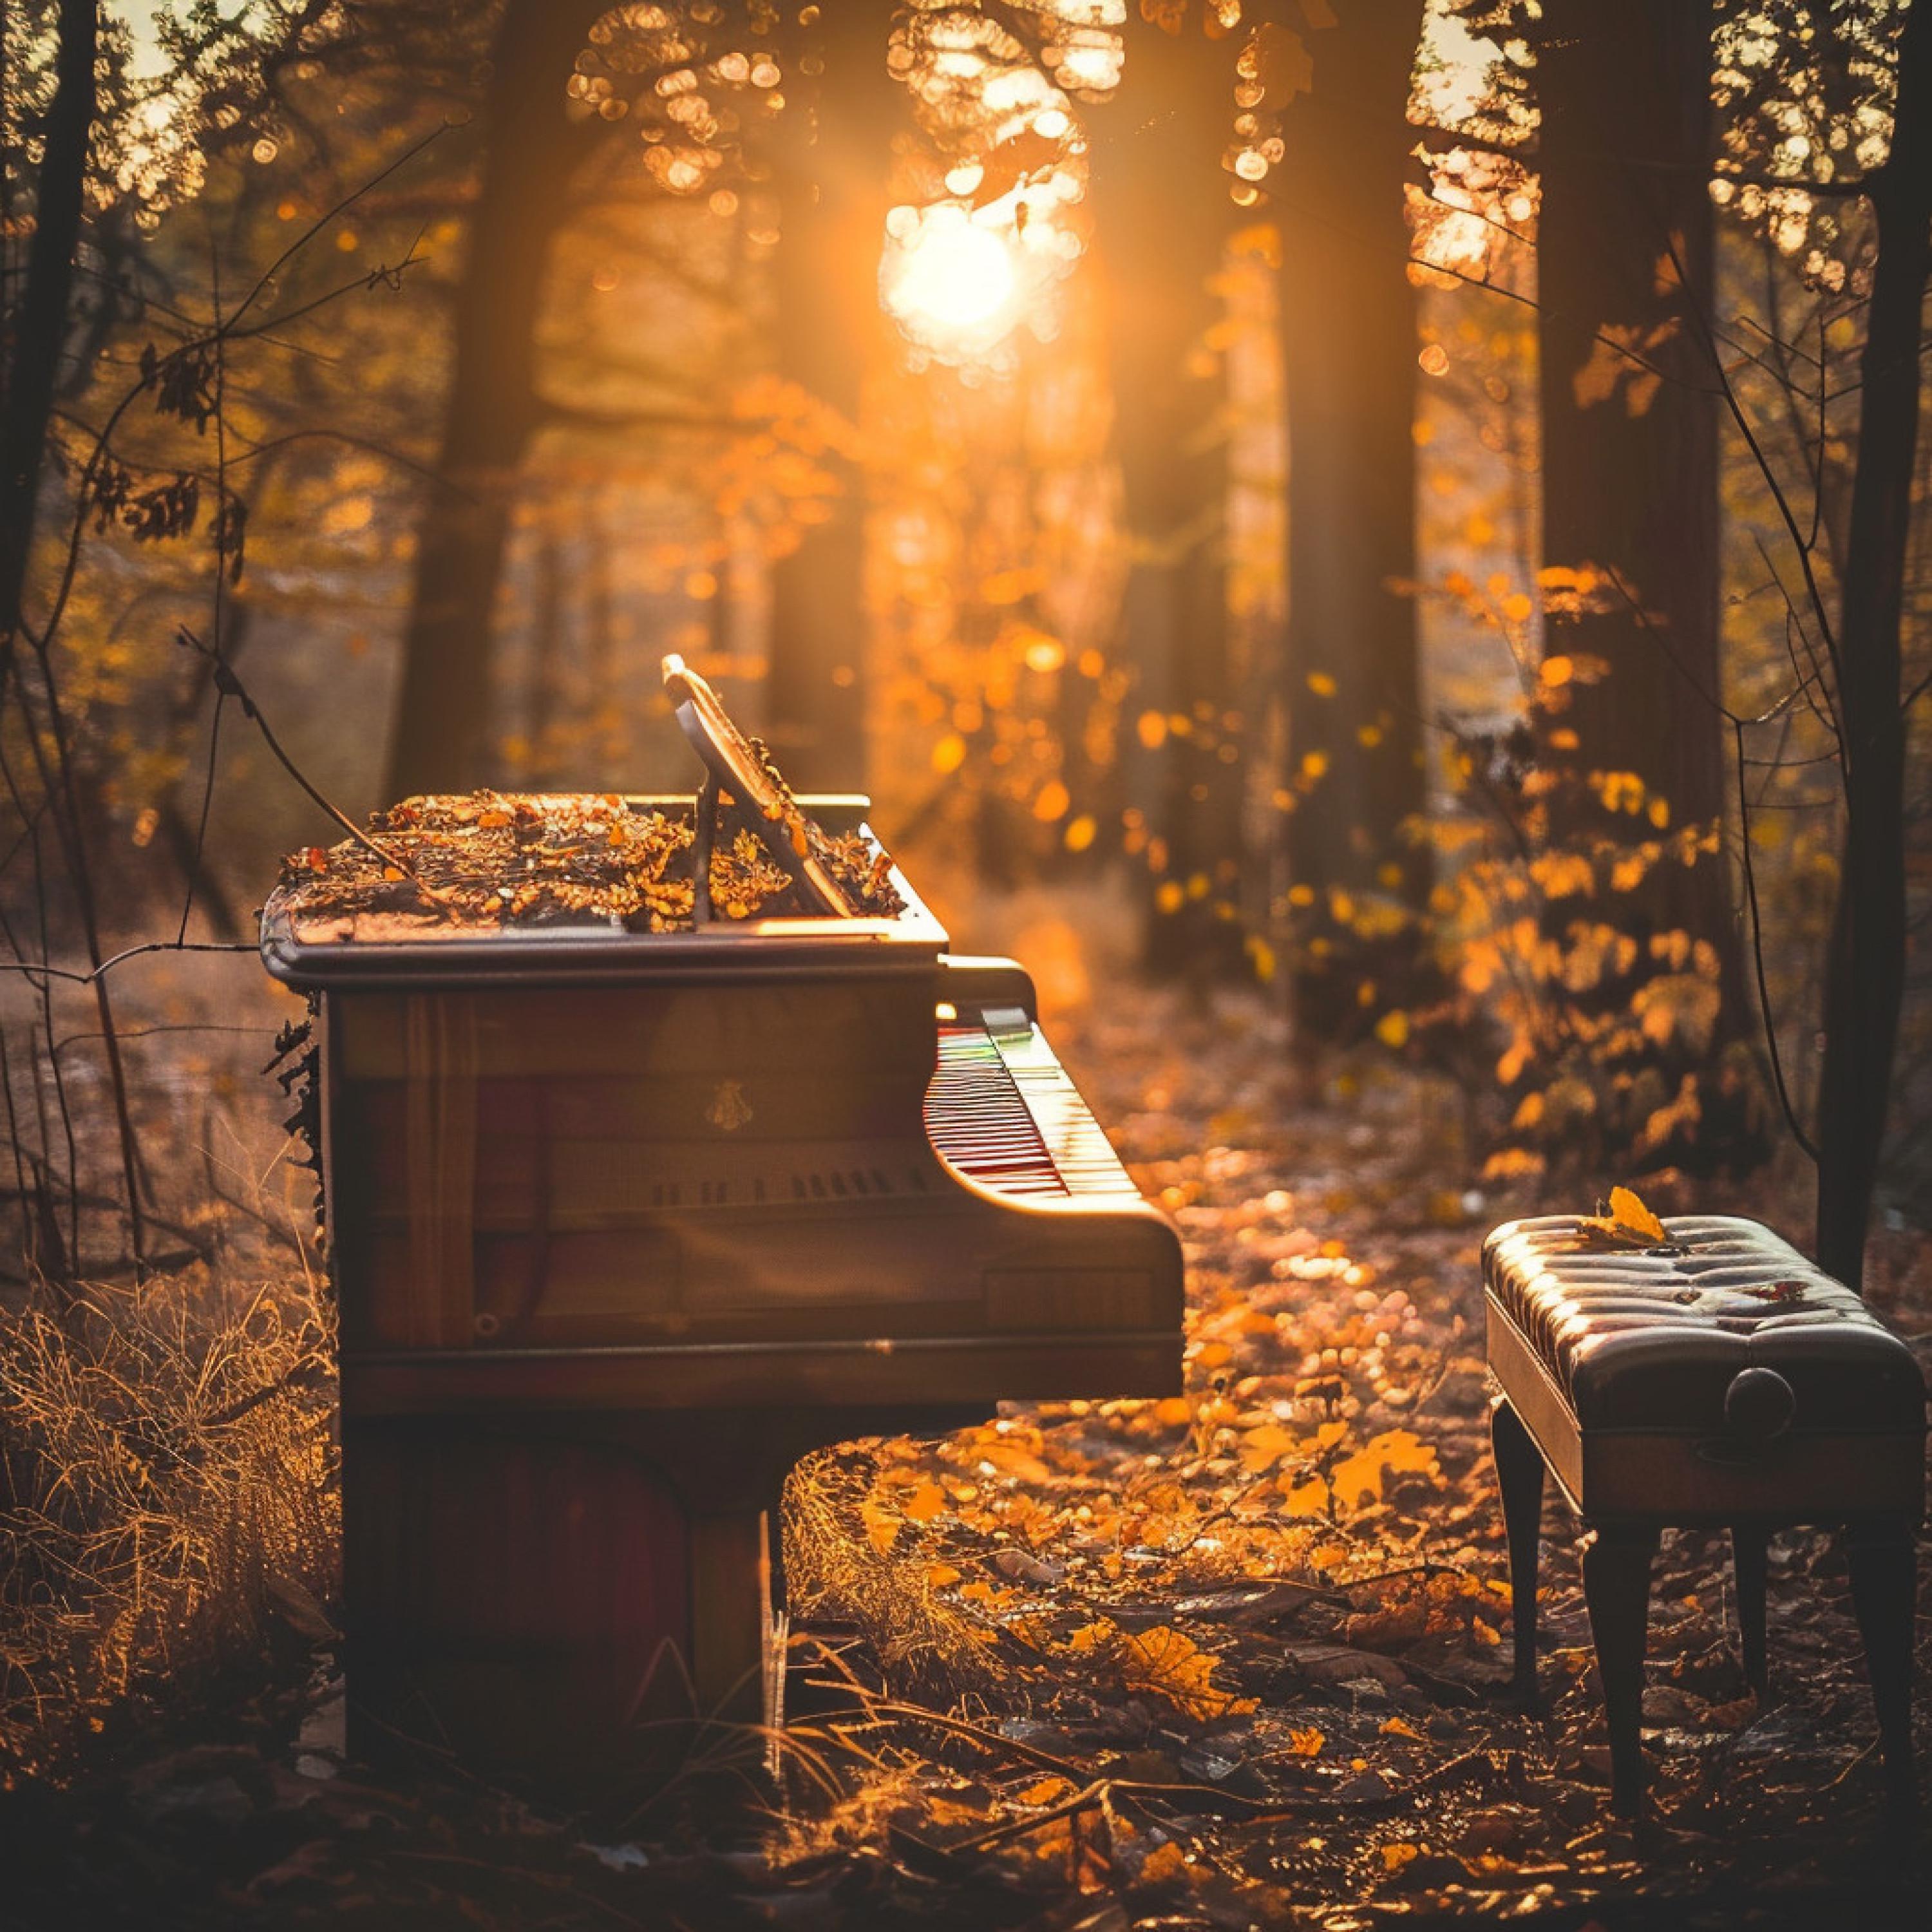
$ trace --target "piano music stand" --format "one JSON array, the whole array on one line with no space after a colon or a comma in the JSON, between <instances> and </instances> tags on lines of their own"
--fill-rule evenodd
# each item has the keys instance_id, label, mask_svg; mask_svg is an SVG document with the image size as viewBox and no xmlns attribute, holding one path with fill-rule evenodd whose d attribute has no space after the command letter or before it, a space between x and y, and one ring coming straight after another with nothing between
<instances>
[{"instance_id":1,"label":"piano music stand","mask_svg":"<svg viewBox=\"0 0 1932 1932\"><path fill-rule=\"evenodd\" d=\"M708 772L698 797L694 836L694 873L699 919L709 918L710 863L722 793L725 789L772 860L791 878L810 908L836 916L856 916L860 910L818 854L818 830L800 808L760 748L741 732L706 681L674 652L662 659L662 682L674 701L677 722Z\"/></svg>"}]
</instances>

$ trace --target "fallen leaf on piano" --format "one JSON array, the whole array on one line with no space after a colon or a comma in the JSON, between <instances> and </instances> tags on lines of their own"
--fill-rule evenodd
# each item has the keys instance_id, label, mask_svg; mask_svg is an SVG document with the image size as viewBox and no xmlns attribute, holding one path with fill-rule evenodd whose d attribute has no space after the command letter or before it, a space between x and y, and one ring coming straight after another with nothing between
<instances>
[{"instance_id":1,"label":"fallen leaf on piano","mask_svg":"<svg viewBox=\"0 0 1932 1932\"><path fill-rule=\"evenodd\" d=\"M1621 1245L1657 1246L1667 1244L1670 1238L1662 1222L1634 1190L1618 1185L1610 1191L1608 1214L1580 1217L1578 1232L1589 1242Z\"/></svg>"}]
</instances>

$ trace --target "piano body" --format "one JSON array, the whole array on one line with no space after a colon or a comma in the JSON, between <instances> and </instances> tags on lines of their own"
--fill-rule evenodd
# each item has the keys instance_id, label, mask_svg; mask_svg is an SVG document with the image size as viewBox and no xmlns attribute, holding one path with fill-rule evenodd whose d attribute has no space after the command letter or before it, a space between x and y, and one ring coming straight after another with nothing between
<instances>
[{"instance_id":1,"label":"piano body","mask_svg":"<svg viewBox=\"0 0 1932 1932\"><path fill-rule=\"evenodd\" d=\"M760 1522L796 1458L831 1442L981 1420L1001 1399L1162 1396L1180 1389L1182 1261L1172 1226L1141 1198L1039 1029L1030 982L1011 961L964 959L896 870L894 916L718 919L678 932L560 926L386 938L304 922L287 887L265 910L262 952L272 973L317 997L326 1208L340 1316L345 1591L351 1712L359 1749L400 1731L527 1767L620 1756L639 1722L684 1709L758 1714L762 1657ZM832 835L862 835L862 799L799 801ZM706 795L624 800L627 810L689 817L716 809Z\"/></svg>"}]
</instances>

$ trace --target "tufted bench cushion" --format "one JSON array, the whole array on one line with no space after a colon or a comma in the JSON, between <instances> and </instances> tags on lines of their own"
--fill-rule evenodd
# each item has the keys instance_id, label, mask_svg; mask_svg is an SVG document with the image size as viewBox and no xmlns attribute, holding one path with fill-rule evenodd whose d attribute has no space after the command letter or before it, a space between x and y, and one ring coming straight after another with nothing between
<instances>
[{"instance_id":1,"label":"tufted bench cushion","mask_svg":"<svg viewBox=\"0 0 1932 1932\"><path fill-rule=\"evenodd\" d=\"M1536 1586L1546 1468L1586 1523L1583 1582L1606 1699L1616 1808L1632 1816L1642 1809L1641 1700L1650 1567L1663 1526L1726 1526L1730 1531L1745 1677L1760 1696L1766 1692L1766 1606L1768 1539L1783 1526L1841 1524L1852 1597L1864 1637L1891 1796L1906 1806L1914 1799L1911 1700L1917 1575L1913 1529L1924 1514L1925 1382L1915 1358L1850 1292L1760 1224L1726 1217L1682 1216L1662 1222L1666 1241L1648 1249L1605 1244L1579 1216L1519 1220L1496 1229L1483 1252L1489 1363L1500 1390L1492 1410L1492 1438L1510 1548L1517 1692L1536 1703Z\"/></svg>"},{"instance_id":2,"label":"tufted bench cushion","mask_svg":"<svg viewBox=\"0 0 1932 1932\"><path fill-rule=\"evenodd\" d=\"M1854 1502L1874 1512L1920 1515L1924 1494L1924 1382L1914 1356L1852 1294L1759 1223L1726 1216L1679 1216L1665 1222L1669 1245L1645 1250L1592 1245L1575 1216L1552 1216L1507 1223L1491 1234L1483 1252L1490 1364L1574 1507L1589 1519L1631 1514L1722 1524L1760 1514L1786 1522L1842 1517Z\"/></svg>"}]
</instances>

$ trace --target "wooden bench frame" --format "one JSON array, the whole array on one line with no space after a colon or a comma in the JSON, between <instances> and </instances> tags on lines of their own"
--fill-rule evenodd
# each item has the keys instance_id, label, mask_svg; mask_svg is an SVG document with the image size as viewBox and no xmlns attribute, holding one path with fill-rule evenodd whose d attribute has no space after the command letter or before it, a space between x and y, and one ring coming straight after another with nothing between
<instances>
[{"instance_id":1,"label":"wooden bench frame","mask_svg":"<svg viewBox=\"0 0 1932 1932\"><path fill-rule=\"evenodd\" d=\"M1604 1696L1611 1752L1612 1805L1619 1815L1634 1819L1642 1813L1645 1783L1641 1712L1651 1570L1662 1528L1693 1526L1672 1510L1587 1516L1558 1474L1558 1486L1589 1535L1582 1557L1583 1585ZM1916 1600L1916 1514L1895 1510L1874 1514L1846 1514L1842 1532L1853 1602L1865 1649L1889 1796L1895 1805L1910 1809L1917 1798L1910 1721ZM1512 1588L1515 1693L1528 1709L1536 1709L1536 1609L1544 1472L1560 1472L1575 1444L1541 1444L1514 1406L1507 1386L1492 1407L1492 1442L1504 1510ZM1768 1691L1766 1621L1768 1540L1775 1530L1815 1522L1815 1516L1757 1512L1730 1521L1745 1677L1760 1697Z\"/></svg>"}]
</instances>

